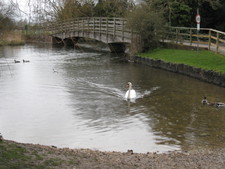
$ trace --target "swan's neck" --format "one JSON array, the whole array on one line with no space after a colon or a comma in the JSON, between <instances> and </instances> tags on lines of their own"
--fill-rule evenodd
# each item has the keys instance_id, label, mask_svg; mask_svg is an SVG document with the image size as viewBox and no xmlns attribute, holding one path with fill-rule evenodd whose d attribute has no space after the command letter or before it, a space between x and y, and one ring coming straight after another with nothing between
<instances>
[{"instance_id":1,"label":"swan's neck","mask_svg":"<svg viewBox=\"0 0 225 169\"><path fill-rule=\"evenodd\" d=\"M130 87L128 90L128 99L130 99Z\"/></svg>"},{"instance_id":2,"label":"swan's neck","mask_svg":"<svg viewBox=\"0 0 225 169\"><path fill-rule=\"evenodd\" d=\"M128 99L130 99L130 97L131 89L132 89L131 85L129 85L128 92Z\"/></svg>"}]
</instances>

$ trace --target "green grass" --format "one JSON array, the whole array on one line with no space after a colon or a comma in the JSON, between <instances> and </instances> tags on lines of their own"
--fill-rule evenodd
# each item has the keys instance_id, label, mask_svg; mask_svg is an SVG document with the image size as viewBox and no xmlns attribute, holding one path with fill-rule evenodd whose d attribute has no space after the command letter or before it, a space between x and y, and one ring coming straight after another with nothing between
<instances>
[{"instance_id":1,"label":"green grass","mask_svg":"<svg viewBox=\"0 0 225 169\"><path fill-rule=\"evenodd\" d=\"M4 41L0 41L0 46L18 46L26 44L25 43L25 41L9 41L11 42Z\"/></svg>"},{"instance_id":2,"label":"green grass","mask_svg":"<svg viewBox=\"0 0 225 169\"><path fill-rule=\"evenodd\" d=\"M138 56L151 58L154 59L158 59L168 62L183 64L189 65L195 67L201 68L207 70L212 70L218 72L225 72L225 56L209 51L205 50L193 51L195 50L188 50L168 49L155 49L155 50L144 53L139 53Z\"/></svg>"},{"instance_id":3,"label":"green grass","mask_svg":"<svg viewBox=\"0 0 225 169\"><path fill-rule=\"evenodd\" d=\"M21 168L29 168L29 166L27 162L28 161L30 160L30 157L26 155L26 150L23 148L15 144L8 144L1 141L0 144L0 168L7 169L16 168L20 169Z\"/></svg>"},{"instance_id":4,"label":"green grass","mask_svg":"<svg viewBox=\"0 0 225 169\"><path fill-rule=\"evenodd\" d=\"M79 165L79 159L73 154L68 154L68 153L49 148L49 149L46 148L33 145L33 146L20 145L20 144L5 140L0 141L0 169L42 169L63 168L71 168Z\"/></svg>"}]
</instances>

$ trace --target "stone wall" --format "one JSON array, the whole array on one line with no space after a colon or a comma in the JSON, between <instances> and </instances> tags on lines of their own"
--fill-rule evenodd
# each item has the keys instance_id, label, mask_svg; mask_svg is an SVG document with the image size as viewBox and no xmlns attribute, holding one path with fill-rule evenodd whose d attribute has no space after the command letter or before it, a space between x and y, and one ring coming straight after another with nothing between
<instances>
[{"instance_id":1,"label":"stone wall","mask_svg":"<svg viewBox=\"0 0 225 169\"><path fill-rule=\"evenodd\" d=\"M221 73L215 72L211 70L204 70L200 68L196 68L188 65L182 64L178 64L167 62L161 60L157 60L149 58L140 57L135 55L134 60L137 64L138 63L144 64L155 68L158 68L173 72L189 76L206 82L218 85L222 87L225 87L225 73Z\"/></svg>"}]
</instances>

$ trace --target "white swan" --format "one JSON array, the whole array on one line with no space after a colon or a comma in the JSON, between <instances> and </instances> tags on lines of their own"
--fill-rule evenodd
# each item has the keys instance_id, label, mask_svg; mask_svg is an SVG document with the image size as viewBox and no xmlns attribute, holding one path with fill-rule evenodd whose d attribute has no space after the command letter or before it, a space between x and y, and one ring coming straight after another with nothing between
<instances>
[{"instance_id":1,"label":"white swan","mask_svg":"<svg viewBox=\"0 0 225 169\"><path fill-rule=\"evenodd\" d=\"M130 82L128 82L127 86L128 84L128 90L125 95L125 98L129 100L131 99L135 99L136 97L136 92L133 88L132 90L132 83Z\"/></svg>"}]
</instances>

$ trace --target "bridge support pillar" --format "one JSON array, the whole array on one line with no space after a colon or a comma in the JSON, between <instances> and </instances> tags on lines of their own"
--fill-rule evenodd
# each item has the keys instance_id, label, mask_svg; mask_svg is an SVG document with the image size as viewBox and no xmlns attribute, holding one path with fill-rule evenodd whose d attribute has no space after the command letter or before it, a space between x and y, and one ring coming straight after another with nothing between
<instances>
[{"instance_id":1,"label":"bridge support pillar","mask_svg":"<svg viewBox=\"0 0 225 169\"><path fill-rule=\"evenodd\" d=\"M63 40L65 45L68 46L75 46L78 41L80 38L78 37L74 37L72 38L67 38Z\"/></svg>"},{"instance_id":2,"label":"bridge support pillar","mask_svg":"<svg viewBox=\"0 0 225 169\"><path fill-rule=\"evenodd\" d=\"M63 39L56 37L52 37L52 43L53 45L66 46L75 46L75 45L78 41L80 38L79 37L67 38Z\"/></svg>"},{"instance_id":3,"label":"bridge support pillar","mask_svg":"<svg viewBox=\"0 0 225 169\"><path fill-rule=\"evenodd\" d=\"M56 37L52 37L52 44L55 45L63 46L64 44L63 40L60 38Z\"/></svg>"},{"instance_id":4,"label":"bridge support pillar","mask_svg":"<svg viewBox=\"0 0 225 169\"><path fill-rule=\"evenodd\" d=\"M126 44L124 43L110 43L108 44L110 49L111 53L125 53L126 48Z\"/></svg>"}]
</instances>

